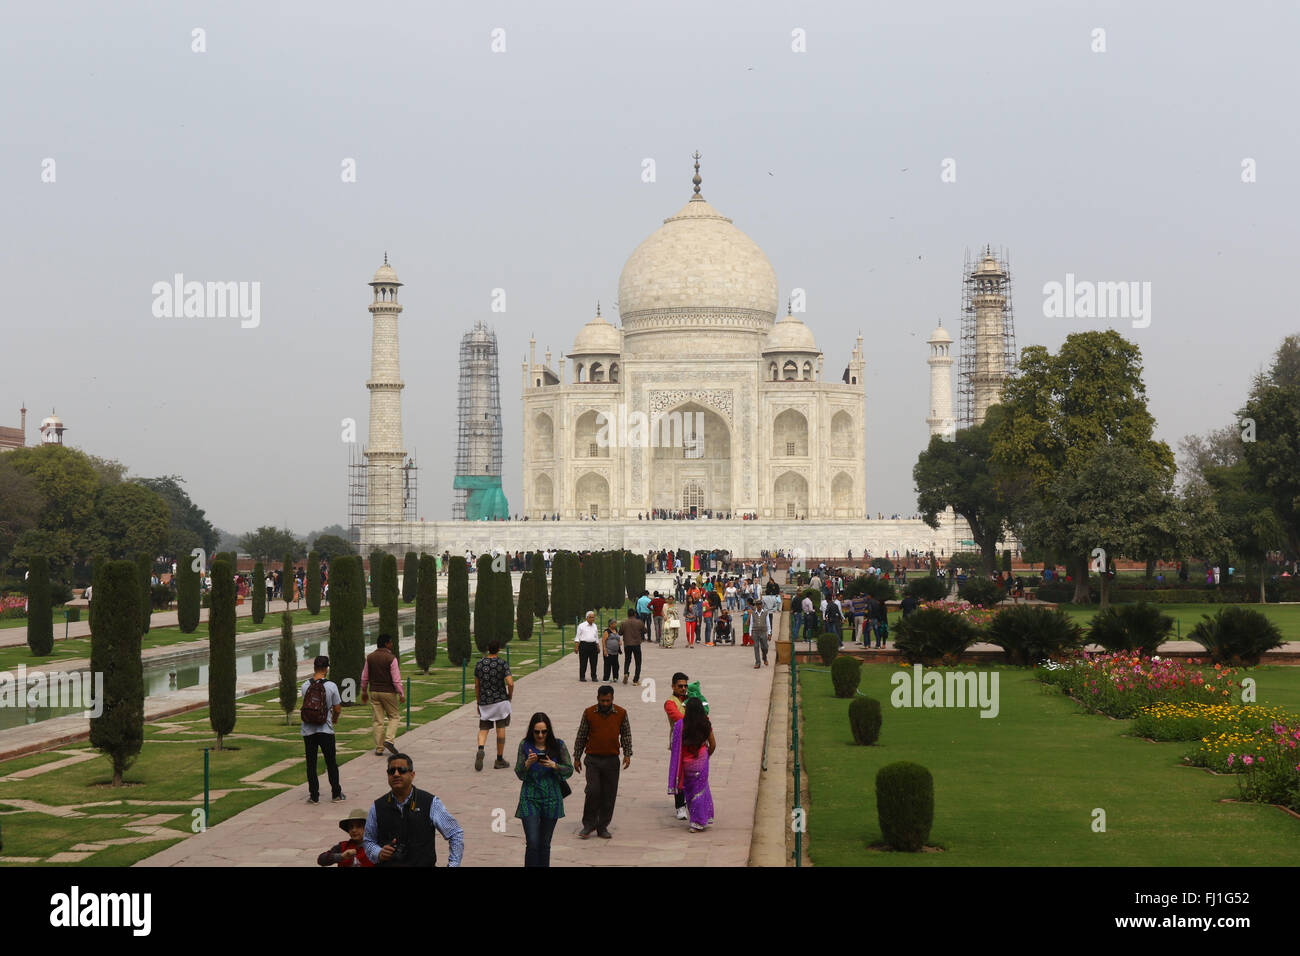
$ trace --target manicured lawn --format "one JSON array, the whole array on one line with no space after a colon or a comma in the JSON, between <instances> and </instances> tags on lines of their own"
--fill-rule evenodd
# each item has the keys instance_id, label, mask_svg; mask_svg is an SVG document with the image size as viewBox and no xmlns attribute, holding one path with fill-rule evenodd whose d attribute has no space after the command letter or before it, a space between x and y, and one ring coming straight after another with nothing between
<instances>
[{"instance_id":1,"label":"manicured lawn","mask_svg":"<svg viewBox=\"0 0 1300 956\"><path fill-rule=\"evenodd\" d=\"M1170 604L1157 605L1162 613L1174 618L1177 623L1172 639L1189 639L1188 634L1201 620L1203 615L1214 615L1219 609L1231 605L1217 604ZM1300 642L1300 605L1262 604L1240 605L1259 611L1276 623L1281 630L1284 640ZM1096 605L1089 607L1061 604L1061 609L1072 616L1083 626L1098 612Z\"/></svg>"},{"instance_id":2,"label":"manicured lawn","mask_svg":"<svg viewBox=\"0 0 1300 956\"><path fill-rule=\"evenodd\" d=\"M1236 779L1179 765L1190 743L1153 743L1124 736L1130 722L1083 714L1071 700L1033 680L1030 670L1000 667L1000 712L996 718L981 718L977 709L894 709L890 704L892 665L865 664L859 692L880 699L885 713L879 744L869 748L853 744L847 717L848 701L833 697L829 673L804 664L800 669L804 731L801 741L809 788L808 845L813 864L827 866L1186 866L1293 865L1300 848L1300 821L1270 806L1219 803L1238 794ZM875 772L882 766L901 759L922 763L935 777L935 819L930 841L946 852L914 854L868 851L866 846L881 841L874 795ZM1300 711L1300 667L1262 667L1247 672L1257 680L1260 700ZM1106 810L1107 833L1091 830L1095 807Z\"/></svg>"},{"instance_id":3,"label":"manicured lawn","mask_svg":"<svg viewBox=\"0 0 1300 956\"><path fill-rule=\"evenodd\" d=\"M0 762L0 811L12 811L14 801L31 801L55 807L76 807L79 815L61 818L41 811L4 812L4 857L37 857L43 860L81 844L138 837L142 834L128 828L153 815L162 817L143 826L160 828L166 840L107 847L90 852L83 865L125 867L191 834L192 810L203 805L203 748L215 746L206 708L146 724L145 744L139 759L126 773L126 782L138 785L117 789L104 785L111 780L111 764L102 756L21 779L5 779L9 774L94 751L82 742L51 752ZM226 738L228 750L211 753L211 791L229 791L212 799L211 826L284 790L284 783L306 793L303 753L297 711L286 724L275 690L239 699L236 732ZM402 675L411 677L411 727L421 726L460 705L462 670L447 663L445 644L439 648L438 663L426 676L415 670L412 638L403 636ZM340 764L372 751L369 706L345 707L338 729ZM519 678L536 671L537 637L512 648L512 671ZM560 659L558 631L548 627L544 636L545 664ZM282 761L289 761L284 768L257 780L246 779ZM320 769L325 798L329 791L322 760ZM472 669L468 676L468 699L473 699ZM337 836L321 832L322 847ZM363 794L350 803L364 803Z\"/></svg>"}]
</instances>

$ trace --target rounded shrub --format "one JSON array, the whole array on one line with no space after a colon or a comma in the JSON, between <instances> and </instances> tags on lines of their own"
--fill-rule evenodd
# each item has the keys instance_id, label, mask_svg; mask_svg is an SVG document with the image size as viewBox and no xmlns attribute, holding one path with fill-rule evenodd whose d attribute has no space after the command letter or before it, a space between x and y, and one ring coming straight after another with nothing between
<instances>
[{"instance_id":1,"label":"rounded shrub","mask_svg":"<svg viewBox=\"0 0 1300 956\"><path fill-rule=\"evenodd\" d=\"M839 655L833 659L831 666L831 675L835 696L839 698L853 698L861 680L862 660L846 655Z\"/></svg>"},{"instance_id":2,"label":"rounded shrub","mask_svg":"<svg viewBox=\"0 0 1300 956\"><path fill-rule=\"evenodd\" d=\"M883 602L897 599L897 593L893 583L875 575L867 574L861 574L845 584L843 592L843 597L852 598L862 596L869 596Z\"/></svg>"},{"instance_id":3,"label":"rounded shrub","mask_svg":"<svg viewBox=\"0 0 1300 956\"><path fill-rule=\"evenodd\" d=\"M1204 647L1210 653L1212 662L1251 665L1256 665L1265 651L1282 646L1283 642L1281 631L1276 624L1259 611L1239 606L1229 606L1221 609L1212 617L1204 614L1201 620L1189 634L1188 638Z\"/></svg>"},{"instance_id":4,"label":"rounded shrub","mask_svg":"<svg viewBox=\"0 0 1300 956\"><path fill-rule=\"evenodd\" d=\"M858 696L851 701L848 710L851 731L855 744L867 746L875 744L879 737L882 724L882 709L880 701L870 697Z\"/></svg>"},{"instance_id":5,"label":"rounded shrub","mask_svg":"<svg viewBox=\"0 0 1300 956\"><path fill-rule=\"evenodd\" d=\"M938 607L919 609L899 622L895 630L895 645L906 661L933 664L945 658L957 658L978 639L980 632L970 621L961 616Z\"/></svg>"},{"instance_id":6,"label":"rounded shrub","mask_svg":"<svg viewBox=\"0 0 1300 956\"><path fill-rule=\"evenodd\" d=\"M822 632L817 635L817 651L824 665L831 666L838 656L840 651L840 638L833 632Z\"/></svg>"},{"instance_id":7,"label":"rounded shrub","mask_svg":"<svg viewBox=\"0 0 1300 956\"><path fill-rule=\"evenodd\" d=\"M932 576L923 576L909 581L904 589L904 595L914 597L923 602L941 600L948 594L949 586L948 580Z\"/></svg>"},{"instance_id":8,"label":"rounded shrub","mask_svg":"<svg viewBox=\"0 0 1300 956\"><path fill-rule=\"evenodd\" d=\"M926 768L916 763L901 761L882 767L876 775L876 798L879 824L885 842L895 850L917 853L927 844L933 822L934 808L933 777Z\"/></svg>"},{"instance_id":9,"label":"rounded shrub","mask_svg":"<svg viewBox=\"0 0 1300 956\"><path fill-rule=\"evenodd\" d=\"M993 608L1005 598L1006 594L994 581L978 576L972 576L959 589L959 597L964 600L974 605L986 608Z\"/></svg>"},{"instance_id":10,"label":"rounded shrub","mask_svg":"<svg viewBox=\"0 0 1300 956\"><path fill-rule=\"evenodd\" d=\"M1113 606L1098 612L1093 618L1088 631L1088 642L1102 646L1106 651L1138 651L1147 656L1153 655L1162 643L1168 640L1175 626L1173 617L1162 614L1156 606L1150 603L1143 603Z\"/></svg>"},{"instance_id":11,"label":"rounded shrub","mask_svg":"<svg viewBox=\"0 0 1300 956\"><path fill-rule=\"evenodd\" d=\"M1018 605L1001 610L987 627L984 640L1004 649L1011 664L1030 665L1080 647L1083 642L1082 628L1063 611L1036 605Z\"/></svg>"}]
</instances>

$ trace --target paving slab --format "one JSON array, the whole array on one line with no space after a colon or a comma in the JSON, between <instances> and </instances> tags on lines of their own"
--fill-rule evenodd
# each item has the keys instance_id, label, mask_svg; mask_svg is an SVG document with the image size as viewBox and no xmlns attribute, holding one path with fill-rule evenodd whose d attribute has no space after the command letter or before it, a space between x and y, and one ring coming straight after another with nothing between
<instances>
[{"instance_id":1,"label":"paving slab","mask_svg":"<svg viewBox=\"0 0 1300 956\"><path fill-rule=\"evenodd\" d=\"M629 769L622 772L610 840L580 838L584 782L578 774L552 843L552 866L746 866L748 859L758 791L763 740L775 667L754 669L752 649L738 645L688 648L680 643L672 648L643 644L643 679L654 678L654 689L616 683L615 702L629 710L634 755ZM215 804L210 828L140 862L138 866L313 866L317 853L338 839L337 821L349 808L366 806L387 791L384 758L365 753L340 769L345 803L307 804L305 782L225 820ZM522 829L514 814L521 785L512 770L491 768L493 738L488 739L488 762L482 772L473 771L478 713L471 703L398 738L397 745L414 759L416 785L437 794L465 830L465 866L522 866L524 851ZM715 806L715 825L703 834L691 834L685 821L676 820L671 797L667 795L668 727L663 708L673 672L681 670L700 683L710 703L718 749L711 766L711 785ZM506 756L511 762L533 711L549 713L559 736L572 746L583 708L595 703L597 684L578 682L576 657L571 654L516 683L513 723L507 734ZM439 838L440 865L445 865L448 845Z\"/></svg>"}]
</instances>

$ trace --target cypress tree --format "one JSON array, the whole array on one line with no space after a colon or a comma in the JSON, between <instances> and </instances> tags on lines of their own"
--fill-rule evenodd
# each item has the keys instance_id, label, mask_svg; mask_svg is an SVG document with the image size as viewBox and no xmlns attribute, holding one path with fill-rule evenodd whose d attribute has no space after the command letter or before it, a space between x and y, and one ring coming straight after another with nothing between
<instances>
[{"instance_id":1,"label":"cypress tree","mask_svg":"<svg viewBox=\"0 0 1300 956\"><path fill-rule=\"evenodd\" d=\"M408 604L415 600L418 593L418 583L420 568L418 555L413 551L408 551L405 556L403 568L402 585L402 602Z\"/></svg>"},{"instance_id":2,"label":"cypress tree","mask_svg":"<svg viewBox=\"0 0 1300 956\"><path fill-rule=\"evenodd\" d=\"M27 642L33 656L49 656L53 649L52 598L48 559L43 555L37 555L30 558L27 585ZM92 589L92 598L96 592Z\"/></svg>"},{"instance_id":3,"label":"cypress tree","mask_svg":"<svg viewBox=\"0 0 1300 956\"><path fill-rule=\"evenodd\" d=\"M625 582L625 565L624 552L619 549L608 551L606 559L607 568L606 573L606 584L608 593L607 604L608 608L621 608L624 604Z\"/></svg>"},{"instance_id":4,"label":"cypress tree","mask_svg":"<svg viewBox=\"0 0 1300 956\"><path fill-rule=\"evenodd\" d=\"M93 602L99 605L95 615L98 628L91 641L91 674L103 674L101 715L90 720L90 743L113 762L113 786L122 786L124 773L141 751L144 733L144 685L141 655L140 594L137 565L130 561L96 562Z\"/></svg>"},{"instance_id":5,"label":"cypress tree","mask_svg":"<svg viewBox=\"0 0 1300 956\"><path fill-rule=\"evenodd\" d=\"M322 588L319 553L314 550L308 553L305 581L306 592L305 597L305 602L310 614L314 616L319 614L321 607L321 594Z\"/></svg>"},{"instance_id":6,"label":"cypress tree","mask_svg":"<svg viewBox=\"0 0 1300 956\"><path fill-rule=\"evenodd\" d=\"M470 655L470 624L467 562L463 556L452 556L448 563L447 618L447 649L448 657L452 664L458 666L467 661Z\"/></svg>"},{"instance_id":7,"label":"cypress tree","mask_svg":"<svg viewBox=\"0 0 1300 956\"><path fill-rule=\"evenodd\" d=\"M228 561L222 558L213 565L211 603L208 625L209 639L209 676L208 683L210 724L217 737L217 751L223 750L223 737L233 731L236 721L236 668L235 637L236 628L234 572Z\"/></svg>"},{"instance_id":8,"label":"cypress tree","mask_svg":"<svg viewBox=\"0 0 1300 956\"><path fill-rule=\"evenodd\" d=\"M266 591L265 587L266 575L263 563L259 561L255 563L252 575L251 604L251 617L254 624L261 624L265 618L266 610Z\"/></svg>"},{"instance_id":9,"label":"cypress tree","mask_svg":"<svg viewBox=\"0 0 1300 956\"><path fill-rule=\"evenodd\" d=\"M563 627L571 625L574 613L570 605L571 593L571 573L568 562L569 551L556 551L552 557L550 607L553 622L558 626Z\"/></svg>"},{"instance_id":10,"label":"cypress tree","mask_svg":"<svg viewBox=\"0 0 1300 956\"><path fill-rule=\"evenodd\" d=\"M375 549L370 554L369 568L370 580L370 603L376 607L380 604L379 593L380 574L384 554L383 550Z\"/></svg>"},{"instance_id":11,"label":"cypress tree","mask_svg":"<svg viewBox=\"0 0 1300 956\"><path fill-rule=\"evenodd\" d=\"M533 552L530 561L530 567L532 574L532 588L534 615L541 621L541 629L544 634L544 621L549 608L549 599L544 555L540 552Z\"/></svg>"},{"instance_id":12,"label":"cypress tree","mask_svg":"<svg viewBox=\"0 0 1300 956\"><path fill-rule=\"evenodd\" d=\"M151 584L152 570L152 558L144 553L137 556L138 580L142 595L142 600L139 606L142 632L145 634L149 633L152 613L152 588Z\"/></svg>"},{"instance_id":13,"label":"cypress tree","mask_svg":"<svg viewBox=\"0 0 1300 956\"><path fill-rule=\"evenodd\" d=\"M534 571L525 571L521 576L520 587L516 612L516 621L515 625L518 636L521 641L526 643L532 636L535 602L533 590ZM542 666L542 661L538 660L538 666Z\"/></svg>"},{"instance_id":14,"label":"cypress tree","mask_svg":"<svg viewBox=\"0 0 1300 956\"><path fill-rule=\"evenodd\" d=\"M495 580L492 599L494 604L493 617L493 635L503 648L510 642L514 634L515 614L514 591L512 573L507 569L492 573Z\"/></svg>"},{"instance_id":15,"label":"cypress tree","mask_svg":"<svg viewBox=\"0 0 1300 956\"><path fill-rule=\"evenodd\" d=\"M365 657L364 620L366 593L363 560L360 556L337 556L330 564L331 610L329 655L331 662L329 677L339 686L345 706L355 702Z\"/></svg>"},{"instance_id":16,"label":"cypress tree","mask_svg":"<svg viewBox=\"0 0 1300 956\"><path fill-rule=\"evenodd\" d=\"M494 597L496 576L491 569L492 555L486 552L478 556L476 564L476 584L473 611L473 630L475 644L480 652L485 652L488 642L493 639L495 632L493 617L497 608L497 603Z\"/></svg>"},{"instance_id":17,"label":"cypress tree","mask_svg":"<svg viewBox=\"0 0 1300 956\"><path fill-rule=\"evenodd\" d=\"M400 657L400 629L398 625L399 596L397 578L398 573L396 556L385 553L380 566L381 578L379 616L379 634L389 634L392 638L392 653Z\"/></svg>"},{"instance_id":18,"label":"cypress tree","mask_svg":"<svg viewBox=\"0 0 1300 956\"><path fill-rule=\"evenodd\" d=\"M285 715L285 723L288 724L290 714L294 709L298 698L299 688L297 677L297 666L296 649L293 640L293 618L289 611L282 612L281 638L279 648L279 704Z\"/></svg>"},{"instance_id":19,"label":"cypress tree","mask_svg":"<svg viewBox=\"0 0 1300 956\"><path fill-rule=\"evenodd\" d=\"M200 610L200 574L193 569L192 559L187 555L180 555L177 562L177 603L179 627L182 633L189 634L195 631L199 622Z\"/></svg>"},{"instance_id":20,"label":"cypress tree","mask_svg":"<svg viewBox=\"0 0 1300 956\"><path fill-rule=\"evenodd\" d=\"M640 591L637 586L636 567L637 562L641 565L642 573L644 573L644 557L630 551L623 551L624 570L624 581L628 600L634 602L640 597Z\"/></svg>"},{"instance_id":21,"label":"cypress tree","mask_svg":"<svg viewBox=\"0 0 1300 956\"><path fill-rule=\"evenodd\" d=\"M418 588L416 600L415 649L416 663L421 672L426 674L436 660L438 628L437 587L436 563L434 557L428 554L422 554L419 559Z\"/></svg>"},{"instance_id":22,"label":"cypress tree","mask_svg":"<svg viewBox=\"0 0 1300 956\"><path fill-rule=\"evenodd\" d=\"M605 593L604 588L604 566L599 552L590 552L582 559L582 587L583 605L577 616L582 616L586 610L596 610L599 617Z\"/></svg>"},{"instance_id":23,"label":"cypress tree","mask_svg":"<svg viewBox=\"0 0 1300 956\"><path fill-rule=\"evenodd\" d=\"M282 560L282 594L285 604L285 611L289 610L289 605L294 599L296 586L294 561L292 553L286 552Z\"/></svg>"},{"instance_id":24,"label":"cypress tree","mask_svg":"<svg viewBox=\"0 0 1300 956\"><path fill-rule=\"evenodd\" d=\"M97 556L93 559L92 570L92 598L90 604L88 617L92 638L95 632L97 610L95 596L98 592L100 584L99 576L103 567L108 563L106 558L102 556Z\"/></svg>"}]
</instances>

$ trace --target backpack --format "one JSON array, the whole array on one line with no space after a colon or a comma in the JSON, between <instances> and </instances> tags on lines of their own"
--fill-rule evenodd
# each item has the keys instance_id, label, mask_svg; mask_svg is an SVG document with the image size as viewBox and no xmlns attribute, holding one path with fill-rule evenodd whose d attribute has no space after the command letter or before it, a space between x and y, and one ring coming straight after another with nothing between
<instances>
[{"instance_id":1,"label":"backpack","mask_svg":"<svg viewBox=\"0 0 1300 956\"><path fill-rule=\"evenodd\" d=\"M303 697L303 703L300 714L301 720L305 725L323 725L327 723L329 711L324 679L312 679Z\"/></svg>"}]
</instances>

